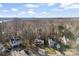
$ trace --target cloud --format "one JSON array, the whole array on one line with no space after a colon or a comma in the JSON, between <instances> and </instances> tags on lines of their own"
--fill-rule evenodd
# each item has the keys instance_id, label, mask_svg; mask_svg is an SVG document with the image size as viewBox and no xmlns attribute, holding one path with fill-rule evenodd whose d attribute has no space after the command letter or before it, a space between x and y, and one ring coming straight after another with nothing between
<instances>
[{"instance_id":1,"label":"cloud","mask_svg":"<svg viewBox=\"0 0 79 59\"><path fill-rule=\"evenodd\" d=\"M79 3L79 0L1 0L0 2L3 3L57 3L64 2L62 3L69 2L74 2Z\"/></svg>"},{"instance_id":2,"label":"cloud","mask_svg":"<svg viewBox=\"0 0 79 59\"><path fill-rule=\"evenodd\" d=\"M75 9L79 8L79 3L67 3L69 4L65 3L61 3L60 6L61 7L65 9Z\"/></svg>"},{"instance_id":3,"label":"cloud","mask_svg":"<svg viewBox=\"0 0 79 59\"><path fill-rule=\"evenodd\" d=\"M10 15L6 14L8 15L0 15L0 17L18 17L18 15L14 14L16 15L12 14L13 15L9 14Z\"/></svg>"},{"instance_id":4,"label":"cloud","mask_svg":"<svg viewBox=\"0 0 79 59\"><path fill-rule=\"evenodd\" d=\"M60 7L66 7L74 3L60 3Z\"/></svg>"},{"instance_id":5,"label":"cloud","mask_svg":"<svg viewBox=\"0 0 79 59\"><path fill-rule=\"evenodd\" d=\"M31 9L30 9L26 12L29 14L34 14L35 12Z\"/></svg>"},{"instance_id":6,"label":"cloud","mask_svg":"<svg viewBox=\"0 0 79 59\"><path fill-rule=\"evenodd\" d=\"M64 9L75 9L79 8L79 4L73 4L69 6Z\"/></svg>"},{"instance_id":7,"label":"cloud","mask_svg":"<svg viewBox=\"0 0 79 59\"><path fill-rule=\"evenodd\" d=\"M48 5L49 7L55 5L55 3L48 3Z\"/></svg>"},{"instance_id":8,"label":"cloud","mask_svg":"<svg viewBox=\"0 0 79 59\"><path fill-rule=\"evenodd\" d=\"M18 9L16 8L12 8L11 11L18 11Z\"/></svg>"},{"instance_id":9,"label":"cloud","mask_svg":"<svg viewBox=\"0 0 79 59\"><path fill-rule=\"evenodd\" d=\"M42 14L46 14L48 13L44 11L43 13L42 11Z\"/></svg>"},{"instance_id":10,"label":"cloud","mask_svg":"<svg viewBox=\"0 0 79 59\"><path fill-rule=\"evenodd\" d=\"M19 15L23 15L27 13L24 11L21 11L19 14Z\"/></svg>"},{"instance_id":11,"label":"cloud","mask_svg":"<svg viewBox=\"0 0 79 59\"><path fill-rule=\"evenodd\" d=\"M27 4L24 6L31 8L36 8L40 6L33 4L32 4Z\"/></svg>"},{"instance_id":12,"label":"cloud","mask_svg":"<svg viewBox=\"0 0 79 59\"><path fill-rule=\"evenodd\" d=\"M33 14L34 12L31 10L28 11L29 14Z\"/></svg>"},{"instance_id":13,"label":"cloud","mask_svg":"<svg viewBox=\"0 0 79 59\"><path fill-rule=\"evenodd\" d=\"M4 5L0 4L0 8L1 7Z\"/></svg>"},{"instance_id":14,"label":"cloud","mask_svg":"<svg viewBox=\"0 0 79 59\"><path fill-rule=\"evenodd\" d=\"M52 12L63 12L64 10L60 8L53 8L49 10Z\"/></svg>"},{"instance_id":15,"label":"cloud","mask_svg":"<svg viewBox=\"0 0 79 59\"><path fill-rule=\"evenodd\" d=\"M8 10L3 10L3 12L8 12Z\"/></svg>"}]
</instances>

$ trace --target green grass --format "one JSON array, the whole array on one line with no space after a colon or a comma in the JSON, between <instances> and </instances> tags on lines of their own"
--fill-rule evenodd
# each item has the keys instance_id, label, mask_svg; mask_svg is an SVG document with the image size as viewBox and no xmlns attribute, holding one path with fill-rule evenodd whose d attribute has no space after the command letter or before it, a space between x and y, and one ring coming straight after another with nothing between
<instances>
[{"instance_id":1,"label":"green grass","mask_svg":"<svg viewBox=\"0 0 79 59\"><path fill-rule=\"evenodd\" d=\"M51 48L45 48L45 50L47 53L48 54L56 54L55 49Z\"/></svg>"},{"instance_id":2,"label":"green grass","mask_svg":"<svg viewBox=\"0 0 79 59\"><path fill-rule=\"evenodd\" d=\"M0 52L0 56L9 56L10 54L10 52Z\"/></svg>"}]
</instances>

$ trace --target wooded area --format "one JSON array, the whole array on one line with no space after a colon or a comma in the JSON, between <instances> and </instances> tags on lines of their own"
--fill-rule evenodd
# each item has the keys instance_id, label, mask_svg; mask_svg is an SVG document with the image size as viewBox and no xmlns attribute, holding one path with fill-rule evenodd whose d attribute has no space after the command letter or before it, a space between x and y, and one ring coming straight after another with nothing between
<instances>
[{"instance_id":1,"label":"wooded area","mask_svg":"<svg viewBox=\"0 0 79 59\"><path fill-rule=\"evenodd\" d=\"M40 20L42 19L38 20L39 19L33 20L27 20L19 18L13 18L13 20L11 21L4 22L3 20L1 24L0 22L0 43L4 45L2 46L4 46L6 51L9 51L11 53L10 51L17 47L19 47L18 49L24 50L27 54L28 52L26 51L30 50L35 53L40 49L40 48L45 50L44 54L43 55L53 55L55 54L56 56L56 51L58 51L63 55L67 55L63 52L66 51L68 49L74 48L76 44L76 39L78 38L77 35L79 35L79 31L78 29L79 25L79 21L72 21L67 19L67 20L58 19L56 20L51 19L51 20L48 19L44 20L46 19L42 20L44 19ZM41 55L43 54L39 54Z\"/></svg>"}]
</instances>

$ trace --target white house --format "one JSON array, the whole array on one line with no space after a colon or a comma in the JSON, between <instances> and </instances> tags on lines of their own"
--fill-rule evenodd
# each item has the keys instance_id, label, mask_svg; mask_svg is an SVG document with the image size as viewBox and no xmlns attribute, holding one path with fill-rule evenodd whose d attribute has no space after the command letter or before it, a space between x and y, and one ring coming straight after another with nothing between
<instances>
[{"instance_id":1,"label":"white house","mask_svg":"<svg viewBox=\"0 0 79 59\"><path fill-rule=\"evenodd\" d=\"M21 38L15 37L13 37L10 41L10 45L13 47L21 44L23 42L19 39Z\"/></svg>"},{"instance_id":2,"label":"white house","mask_svg":"<svg viewBox=\"0 0 79 59\"><path fill-rule=\"evenodd\" d=\"M4 45L0 43L0 52L4 52L6 50L4 46L2 46Z\"/></svg>"}]
</instances>

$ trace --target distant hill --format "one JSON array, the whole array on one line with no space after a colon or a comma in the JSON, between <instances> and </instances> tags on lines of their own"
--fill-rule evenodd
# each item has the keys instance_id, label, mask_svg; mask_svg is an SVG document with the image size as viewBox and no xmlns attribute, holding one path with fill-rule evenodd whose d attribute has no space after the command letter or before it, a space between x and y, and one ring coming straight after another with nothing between
<instances>
[{"instance_id":1,"label":"distant hill","mask_svg":"<svg viewBox=\"0 0 79 59\"><path fill-rule=\"evenodd\" d=\"M79 20L79 17L70 17L66 18L62 17L60 18L0 18L0 21L5 20L67 20L65 21L70 20Z\"/></svg>"}]
</instances>

